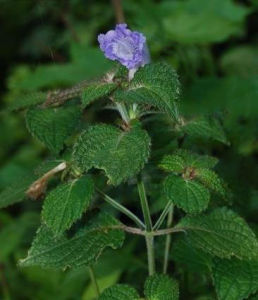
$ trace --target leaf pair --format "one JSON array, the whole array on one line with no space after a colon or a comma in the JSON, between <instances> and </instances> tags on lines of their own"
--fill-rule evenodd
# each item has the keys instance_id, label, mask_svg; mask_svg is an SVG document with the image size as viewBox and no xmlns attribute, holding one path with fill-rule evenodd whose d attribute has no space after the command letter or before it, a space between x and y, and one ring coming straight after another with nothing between
<instances>
[{"instance_id":1,"label":"leaf pair","mask_svg":"<svg viewBox=\"0 0 258 300\"><path fill-rule=\"evenodd\" d=\"M179 293L178 286L177 282L173 279L166 275L156 274L155 275L148 277L145 283L144 288L144 294L147 300L177 300L179 297ZM106 289L99 298L99 300L108 300L112 299L117 300L140 300L140 297L137 291L133 288L127 285L123 284L118 284Z\"/></svg>"},{"instance_id":2,"label":"leaf pair","mask_svg":"<svg viewBox=\"0 0 258 300\"><path fill-rule=\"evenodd\" d=\"M188 213L199 213L207 208L210 200L210 190L218 194L223 197L226 197L226 192L225 185L215 172L209 169L216 165L218 160L212 157L195 154L185 150L178 150L172 155L168 155L163 158L160 164L160 167L165 170L174 173L166 178L164 184L164 190L168 199Z\"/></svg>"}]
</instances>

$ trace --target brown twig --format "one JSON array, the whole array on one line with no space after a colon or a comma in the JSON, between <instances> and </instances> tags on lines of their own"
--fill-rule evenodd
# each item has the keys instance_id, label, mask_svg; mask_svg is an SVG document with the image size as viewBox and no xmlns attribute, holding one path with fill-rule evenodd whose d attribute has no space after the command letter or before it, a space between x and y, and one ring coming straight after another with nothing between
<instances>
[{"instance_id":1,"label":"brown twig","mask_svg":"<svg viewBox=\"0 0 258 300\"><path fill-rule=\"evenodd\" d=\"M121 0L112 0L112 3L114 8L116 19L117 24L125 23L125 19L122 6Z\"/></svg>"},{"instance_id":2,"label":"brown twig","mask_svg":"<svg viewBox=\"0 0 258 300\"><path fill-rule=\"evenodd\" d=\"M63 171L67 166L66 162L62 162L57 166L46 173L40 178L31 184L27 191L26 190L26 195L35 200L41 197L44 192L45 192L47 185L48 180L53 177L56 173Z\"/></svg>"}]
</instances>

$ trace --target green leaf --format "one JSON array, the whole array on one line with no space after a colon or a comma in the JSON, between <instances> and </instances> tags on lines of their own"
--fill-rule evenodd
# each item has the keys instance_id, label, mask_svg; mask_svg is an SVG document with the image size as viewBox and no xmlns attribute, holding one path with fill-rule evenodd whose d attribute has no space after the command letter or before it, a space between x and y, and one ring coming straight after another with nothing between
<instances>
[{"instance_id":1,"label":"green leaf","mask_svg":"<svg viewBox=\"0 0 258 300\"><path fill-rule=\"evenodd\" d=\"M82 107L84 108L94 101L108 96L109 95L114 91L117 86L117 84L113 83L101 82L103 83L95 83L88 86L82 91Z\"/></svg>"},{"instance_id":2,"label":"green leaf","mask_svg":"<svg viewBox=\"0 0 258 300\"><path fill-rule=\"evenodd\" d=\"M221 179L219 177L214 171L208 169L202 168L203 169L198 169L196 172L196 178L203 184L208 188L215 192L223 197L226 197L226 192L225 185Z\"/></svg>"},{"instance_id":3,"label":"green leaf","mask_svg":"<svg viewBox=\"0 0 258 300\"><path fill-rule=\"evenodd\" d=\"M227 145L229 145L229 141L228 141L223 128L219 121L218 120L214 118L204 117L200 117L200 118L187 122L181 129L182 131L195 138L206 138L216 140L223 143Z\"/></svg>"},{"instance_id":4,"label":"green leaf","mask_svg":"<svg viewBox=\"0 0 258 300\"><path fill-rule=\"evenodd\" d=\"M123 284L117 284L115 285L104 290L104 291L99 298L99 300L140 300L140 298L138 292L133 288L127 285Z\"/></svg>"},{"instance_id":5,"label":"green leaf","mask_svg":"<svg viewBox=\"0 0 258 300\"><path fill-rule=\"evenodd\" d=\"M69 239L64 235L57 238L53 234L47 227L43 225L39 229L26 258L20 261L20 266L39 266L47 268L63 269L69 267L79 267L84 265L88 266L94 264L100 255L106 247L111 247L114 249L120 248L122 246L124 239L124 232L119 229L112 228L120 223L117 220L105 213L98 215L94 220L90 221L90 225L82 229Z\"/></svg>"},{"instance_id":6,"label":"green leaf","mask_svg":"<svg viewBox=\"0 0 258 300\"><path fill-rule=\"evenodd\" d=\"M162 160L159 166L163 169L167 171L169 171L177 173L182 173L184 172L186 168L212 168L218 163L218 159L217 158L206 155L200 155L192 152L185 149L178 149L171 155L166 155Z\"/></svg>"},{"instance_id":7,"label":"green leaf","mask_svg":"<svg viewBox=\"0 0 258 300\"><path fill-rule=\"evenodd\" d=\"M182 157L176 154L172 155L168 155L164 156L160 164L159 163L159 167L167 171L178 173L182 173L183 172L185 167L185 163Z\"/></svg>"},{"instance_id":8,"label":"green leaf","mask_svg":"<svg viewBox=\"0 0 258 300\"><path fill-rule=\"evenodd\" d=\"M258 257L258 243L255 235L244 220L234 212L226 208L219 208L207 215L192 217L184 217L176 227L186 230L187 234L186 236L190 243L195 247L200 248L204 251L220 258L229 258L233 256L242 259L250 259Z\"/></svg>"},{"instance_id":9,"label":"green leaf","mask_svg":"<svg viewBox=\"0 0 258 300\"><path fill-rule=\"evenodd\" d=\"M74 148L73 158L78 167L83 171L87 171L94 167L99 169L103 169L108 177L110 184L117 185L135 175L142 169L149 156L150 146L150 139L147 132L137 127L132 128L128 131L122 131L114 126L102 124L104 125L98 125L92 126L81 134Z\"/></svg>"},{"instance_id":10,"label":"green leaf","mask_svg":"<svg viewBox=\"0 0 258 300\"><path fill-rule=\"evenodd\" d=\"M172 259L176 262L181 264L182 265L187 267L189 271L196 272L206 271L205 272L209 271L212 265L212 256L209 254L203 251L192 246L192 244L184 237L180 237L182 238L177 239L173 245L172 251Z\"/></svg>"},{"instance_id":11,"label":"green leaf","mask_svg":"<svg viewBox=\"0 0 258 300\"><path fill-rule=\"evenodd\" d=\"M214 280L214 283L219 300L240 300L245 299L252 294L258 291L258 261L243 261L235 259L227 260L223 259L215 259L212 271Z\"/></svg>"},{"instance_id":12,"label":"green leaf","mask_svg":"<svg viewBox=\"0 0 258 300\"><path fill-rule=\"evenodd\" d=\"M175 300L179 299L179 292L178 283L173 279L166 275L162 274L155 274L155 275L148 277L145 283L144 289L144 293L146 297L147 300Z\"/></svg>"},{"instance_id":13,"label":"green leaf","mask_svg":"<svg viewBox=\"0 0 258 300\"><path fill-rule=\"evenodd\" d=\"M22 201L25 197L25 193L27 189L28 189L30 185L36 178L36 177L32 175L26 177L26 176L22 178L17 178L16 182L14 184L7 187L0 193L0 208L4 208L8 206Z\"/></svg>"},{"instance_id":14,"label":"green leaf","mask_svg":"<svg viewBox=\"0 0 258 300\"><path fill-rule=\"evenodd\" d=\"M115 91L114 96L115 101L124 101L127 103L136 103L149 106L152 106L163 112L165 112L173 118L175 118L177 113L175 103L179 96L180 88L178 77L175 71L172 67L167 64L163 63L156 63L154 64L149 64L144 67L139 69L136 73L134 77L130 82L127 87L123 90L120 89Z\"/></svg>"},{"instance_id":15,"label":"green leaf","mask_svg":"<svg viewBox=\"0 0 258 300\"><path fill-rule=\"evenodd\" d=\"M46 224L55 234L59 235L71 227L74 222L81 217L82 213L85 212L88 207L93 194L94 188L92 178L84 176L67 183L65 183L60 185L48 194L44 202L42 214L43 220Z\"/></svg>"},{"instance_id":16,"label":"green leaf","mask_svg":"<svg viewBox=\"0 0 258 300\"><path fill-rule=\"evenodd\" d=\"M8 105L8 111L14 111L31 107L42 103L47 100L46 99L47 96L46 93L42 92L34 92L36 93L32 93L21 96L18 100L18 98L16 99Z\"/></svg>"},{"instance_id":17,"label":"green leaf","mask_svg":"<svg viewBox=\"0 0 258 300\"><path fill-rule=\"evenodd\" d=\"M88 86L83 90L82 95L82 107L84 108L94 101L108 96L117 86L117 84L113 83L102 82L98 83L95 83Z\"/></svg>"},{"instance_id":18,"label":"green leaf","mask_svg":"<svg viewBox=\"0 0 258 300\"><path fill-rule=\"evenodd\" d=\"M185 149L178 149L175 151L175 155L177 155L181 157L184 161L185 165L184 167L203 168L211 168L215 167L218 162L218 159L214 157L206 155L201 155L197 154Z\"/></svg>"},{"instance_id":19,"label":"green leaf","mask_svg":"<svg viewBox=\"0 0 258 300\"><path fill-rule=\"evenodd\" d=\"M46 145L49 149L55 153L59 153L63 148L65 140L72 134L75 128L78 124L80 115L80 111L78 107L67 106L67 107L54 108L44 109L29 109L26 115L26 120L27 126L31 134L37 138Z\"/></svg>"},{"instance_id":20,"label":"green leaf","mask_svg":"<svg viewBox=\"0 0 258 300\"><path fill-rule=\"evenodd\" d=\"M232 35L236 35L241 33L242 28L245 17L249 11L245 6L238 5L232 0L226 0L222 1L218 0L189 0L187 1L164 1L161 6L162 19L165 35L170 41L174 41L185 44L205 44L215 42L222 42Z\"/></svg>"},{"instance_id":21,"label":"green leaf","mask_svg":"<svg viewBox=\"0 0 258 300\"><path fill-rule=\"evenodd\" d=\"M166 195L168 199L188 213L198 213L206 209L208 206L210 198L210 194L208 190L203 186L197 182L183 178L178 176L171 175L166 178L164 185L164 190Z\"/></svg>"}]
</instances>

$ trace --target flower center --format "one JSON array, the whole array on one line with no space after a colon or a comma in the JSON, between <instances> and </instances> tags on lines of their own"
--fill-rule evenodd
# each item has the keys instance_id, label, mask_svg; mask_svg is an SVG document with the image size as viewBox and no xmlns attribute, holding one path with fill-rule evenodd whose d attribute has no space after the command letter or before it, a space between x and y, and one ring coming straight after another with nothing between
<instances>
[{"instance_id":1,"label":"flower center","mask_svg":"<svg viewBox=\"0 0 258 300\"><path fill-rule=\"evenodd\" d=\"M133 59L134 49L134 47L131 39L127 37L116 41L113 46L113 53L119 57L120 58L126 59L129 60Z\"/></svg>"}]
</instances>

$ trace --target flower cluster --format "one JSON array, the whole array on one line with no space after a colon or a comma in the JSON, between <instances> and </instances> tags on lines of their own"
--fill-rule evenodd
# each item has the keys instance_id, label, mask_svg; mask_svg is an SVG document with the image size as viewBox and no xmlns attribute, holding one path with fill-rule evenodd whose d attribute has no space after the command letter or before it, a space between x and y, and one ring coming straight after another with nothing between
<instances>
[{"instance_id":1,"label":"flower cluster","mask_svg":"<svg viewBox=\"0 0 258 300\"><path fill-rule=\"evenodd\" d=\"M123 65L130 70L136 70L140 67L148 63L150 59L145 36L139 32L128 30L126 24L117 24L115 30L110 30L105 34L101 34L97 37L101 48L107 58L113 60L117 60Z\"/></svg>"}]
</instances>

